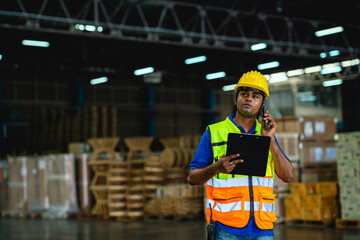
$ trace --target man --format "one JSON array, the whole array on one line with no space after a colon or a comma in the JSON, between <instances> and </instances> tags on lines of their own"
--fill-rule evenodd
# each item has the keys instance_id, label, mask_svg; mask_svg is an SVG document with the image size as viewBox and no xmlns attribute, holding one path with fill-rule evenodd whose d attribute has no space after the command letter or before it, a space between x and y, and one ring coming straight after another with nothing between
<instances>
[{"instance_id":1,"label":"man","mask_svg":"<svg viewBox=\"0 0 360 240\"><path fill-rule=\"evenodd\" d=\"M190 165L191 169L188 176L188 182L192 185L200 185L206 183L207 215L208 231L214 228L211 223L215 222L216 233L212 235L218 240L223 239L229 240L234 239L273 239L273 224L276 220L275 203L275 195L273 191L275 173L285 182L290 182L293 178L293 169L290 161L279 147L275 135L278 126L267 110L260 125L257 119L263 109L265 101L269 96L268 85L265 77L256 70L243 74L234 90L236 94L235 103L236 112L223 121L215 124L209 125L202 137L195 155ZM244 160L238 158L238 154L226 156L226 143L228 133L243 133L267 136L271 138L269 153L265 177L260 177L228 174L235 168L236 164L241 164ZM266 120L268 124L266 131L264 126Z\"/></svg>"}]
</instances>

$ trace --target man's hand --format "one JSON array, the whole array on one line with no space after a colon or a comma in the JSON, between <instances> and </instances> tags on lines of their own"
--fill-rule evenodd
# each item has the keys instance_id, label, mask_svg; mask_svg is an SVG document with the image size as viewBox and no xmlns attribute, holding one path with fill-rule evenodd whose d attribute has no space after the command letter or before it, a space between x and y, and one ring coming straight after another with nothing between
<instances>
[{"instance_id":1,"label":"man's hand","mask_svg":"<svg viewBox=\"0 0 360 240\"><path fill-rule=\"evenodd\" d=\"M264 136L268 136L272 138L270 139L273 139L277 130L277 125L273 118L272 117L267 110L264 116L262 123L261 135ZM268 122L268 126L266 131L264 128L266 119Z\"/></svg>"},{"instance_id":2,"label":"man's hand","mask_svg":"<svg viewBox=\"0 0 360 240\"><path fill-rule=\"evenodd\" d=\"M235 158L239 157L240 155L241 154L236 154L228 156L225 155L227 154L223 154L220 158L215 164L217 164L217 173L230 173L235 167L237 163L241 163L245 161L242 159L232 160Z\"/></svg>"}]
</instances>

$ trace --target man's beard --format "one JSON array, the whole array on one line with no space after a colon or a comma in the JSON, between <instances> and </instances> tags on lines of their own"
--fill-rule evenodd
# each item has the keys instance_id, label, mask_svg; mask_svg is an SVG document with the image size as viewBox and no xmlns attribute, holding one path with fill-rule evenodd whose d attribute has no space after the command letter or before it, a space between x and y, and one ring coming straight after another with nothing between
<instances>
[{"instance_id":1,"label":"man's beard","mask_svg":"<svg viewBox=\"0 0 360 240\"><path fill-rule=\"evenodd\" d=\"M236 105L237 111L239 114L241 116L246 119L249 119L255 117L260 111L262 106L260 107L258 111L254 114L250 115L246 114L245 113L240 111L238 107Z\"/></svg>"}]
</instances>

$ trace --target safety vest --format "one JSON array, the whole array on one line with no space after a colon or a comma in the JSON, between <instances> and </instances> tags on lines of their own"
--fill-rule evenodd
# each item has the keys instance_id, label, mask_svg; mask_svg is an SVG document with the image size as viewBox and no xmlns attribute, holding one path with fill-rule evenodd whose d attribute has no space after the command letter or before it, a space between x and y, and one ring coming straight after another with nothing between
<instances>
[{"instance_id":1,"label":"safety vest","mask_svg":"<svg viewBox=\"0 0 360 240\"><path fill-rule=\"evenodd\" d=\"M256 225L261 229L265 230L269 230L273 229L273 224L276 220L275 201L276 194L273 193L273 189L275 176L275 167L270 150L269 152L266 173L266 177L261 177L242 175L225 174L221 173L208 180L206 184L207 212L207 222L210 223L210 217L214 220L230 227L243 228L249 223L250 216L254 216ZM227 139L228 133L241 133L238 127L233 124L229 118L221 122L207 126L209 127L214 160L215 163L226 152L227 144ZM261 135L261 125L256 120L256 135Z\"/></svg>"}]
</instances>

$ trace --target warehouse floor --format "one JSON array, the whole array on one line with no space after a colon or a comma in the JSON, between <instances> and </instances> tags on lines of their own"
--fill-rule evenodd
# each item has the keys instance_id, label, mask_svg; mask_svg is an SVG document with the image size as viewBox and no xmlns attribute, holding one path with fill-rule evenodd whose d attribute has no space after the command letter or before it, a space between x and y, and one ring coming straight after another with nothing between
<instances>
[{"instance_id":1,"label":"warehouse floor","mask_svg":"<svg viewBox=\"0 0 360 240\"><path fill-rule=\"evenodd\" d=\"M9 240L31 239L42 240L48 239L55 240L101 240L119 240L123 239L128 240L147 240L151 239L162 240L205 239L205 225L202 220L184 221L161 220L125 221L114 221L94 219L84 220L78 220L74 219L66 220L17 219L0 219L0 239ZM334 227L306 227L302 226L290 227L283 224L277 224L275 228L275 240L282 240L288 239L295 240L309 240L313 239L320 240L356 240L360 239L360 229L338 229Z\"/></svg>"}]
</instances>

